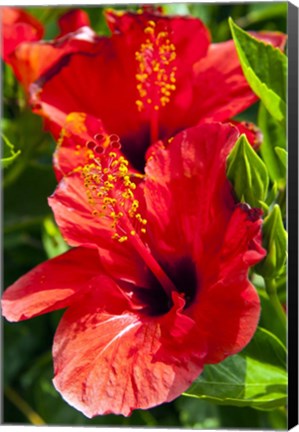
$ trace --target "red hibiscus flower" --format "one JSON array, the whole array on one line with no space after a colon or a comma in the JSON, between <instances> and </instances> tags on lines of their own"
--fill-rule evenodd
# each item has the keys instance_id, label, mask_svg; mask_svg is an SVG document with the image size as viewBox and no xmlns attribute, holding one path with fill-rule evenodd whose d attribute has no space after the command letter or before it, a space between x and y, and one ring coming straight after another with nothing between
<instances>
[{"instance_id":1,"label":"red hibiscus flower","mask_svg":"<svg viewBox=\"0 0 299 432\"><path fill-rule=\"evenodd\" d=\"M10 321L18 321L60 308L68 307L56 331L53 348L54 366L54 385L66 401L89 416L110 413L129 415L133 409L151 407L174 399L182 393L202 371L204 364L220 362L229 355L239 352L251 340L256 328L260 311L259 297L247 276L249 267L261 260L266 253L261 246L261 211L235 202L225 172L226 158L239 134L235 126L211 123L183 131L164 146L162 142L151 151L143 175L131 171L129 163L119 151L119 137L92 133L84 144L81 136L92 130L78 130L78 136L68 140L68 151L79 152L84 145L89 155L87 163L74 167L72 158L68 168L62 143L60 150L64 156L57 156L67 171L50 200L58 225L69 244L75 248L38 266L6 290L2 300L3 315ZM88 118L85 124L93 125L92 119Z\"/></svg>"},{"instance_id":2,"label":"red hibiscus flower","mask_svg":"<svg viewBox=\"0 0 299 432\"><path fill-rule=\"evenodd\" d=\"M107 10L105 14L108 25L112 33L110 37L100 37L90 29L88 17L82 11L74 10L60 19L61 35L54 42L20 43L8 60L18 77L27 87L33 109L44 116L50 129L57 137L67 114L74 111L82 111L101 119L107 133L116 133L121 137L123 151L136 168L143 170L146 149L157 140L167 138L184 129L208 121L227 121L258 100L251 90L242 72L233 41L211 44L208 30L200 20L189 16L165 16L157 11L136 13ZM283 48L286 36L276 32L252 33L260 39L275 46ZM249 126L248 137L252 144L258 144L259 138ZM242 132L247 132L247 124L242 124ZM8 39L4 32L4 43Z\"/></svg>"}]
</instances>

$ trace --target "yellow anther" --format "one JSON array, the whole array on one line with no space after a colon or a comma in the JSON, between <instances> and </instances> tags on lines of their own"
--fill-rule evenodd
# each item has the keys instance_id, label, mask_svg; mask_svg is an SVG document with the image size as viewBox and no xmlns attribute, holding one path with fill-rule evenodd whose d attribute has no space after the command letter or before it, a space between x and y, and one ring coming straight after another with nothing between
<instances>
[{"instance_id":1,"label":"yellow anther","mask_svg":"<svg viewBox=\"0 0 299 432\"><path fill-rule=\"evenodd\" d=\"M119 167L119 172L123 175L127 173L128 172L128 168L123 164L122 163Z\"/></svg>"},{"instance_id":2,"label":"yellow anther","mask_svg":"<svg viewBox=\"0 0 299 432\"><path fill-rule=\"evenodd\" d=\"M153 34L154 33L154 29L151 27L147 27L144 31L144 33L149 34Z\"/></svg>"},{"instance_id":3,"label":"yellow anther","mask_svg":"<svg viewBox=\"0 0 299 432\"><path fill-rule=\"evenodd\" d=\"M110 182L112 182L116 180L116 179L115 175L109 174L108 173L107 180Z\"/></svg>"},{"instance_id":4,"label":"yellow anther","mask_svg":"<svg viewBox=\"0 0 299 432\"><path fill-rule=\"evenodd\" d=\"M131 179L137 177L143 179L143 175L134 174L130 173L128 167L129 163L124 156L117 157L115 152L104 151L95 160L81 168L82 181L86 189L87 202L91 205L91 212L93 216L99 218L103 217L108 218L108 225L111 230L111 237L121 243L126 241L130 236L134 236L140 234L143 227L143 219L140 213L138 218L139 224L135 222L136 213L139 206L139 202L135 197L134 192L137 186Z\"/></svg>"},{"instance_id":5,"label":"yellow anther","mask_svg":"<svg viewBox=\"0 0 299 432\"><path fill-rule=\"evenodd\" d=\"M118 160L114 160L111 164L111 167L114 168L119 164Z\"/></svg>"},{"instance_id":6,"label":"yellow anther","mask_svg":"<svg viewBox=\"0 0 299 432\"><path fill-rule=\"evenodd\" d=\"M176 68L173 64L176 57L175 46L171 41L167 30L157 32L155 22L150 20L144 32L147 36L145 42L141 44L140 49L134 54L138 63L138 69L136 74L137 88L140 98L136 101L136 105L139 111L149 107L157 111L163 106L171 100L165 98L161 103L161 96L166 91L175 91L175 76ZM165 95L170 96L170 92Z\"/></svg>"}]
</instances>

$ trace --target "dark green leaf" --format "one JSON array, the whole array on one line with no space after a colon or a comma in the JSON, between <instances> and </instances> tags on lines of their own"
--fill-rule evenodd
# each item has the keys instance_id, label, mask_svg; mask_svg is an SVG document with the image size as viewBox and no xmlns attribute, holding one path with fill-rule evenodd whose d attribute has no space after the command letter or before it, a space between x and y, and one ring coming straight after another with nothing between
<instances>
[{"instance_id":1,"label":"dark green leaf","mask_svg":"<svg viewBox=\"0 0 299 432\"><path fill-rule=\"evenodd\" d=\"M245 76L252 89L263 102L268 110L277 120L281 121L285 119L286 111L286 90L287 68L287 57L277 48L275 48L271 45L258 40L243 30L234 23L232 19L229 19L230 27L242 68Z\"/></svg>"},{"instance_id":2,"label":"dark green leaf","mask_svg":"<svg viewBox=\"0 0 299 432\"><path fill-rule=\"evenodd\" d=\"M222 426L221 425L219 419L218 407L216 405L212 405L202 400L199 400L194 398L180 397L175 401L176 405L179 409L180 415L180 419L183 426L187 428L198 429L210 429L208 428L216 429Z\"/></svg>"},{"instance_id":3,"label":"dark green leaf","mask_svg":"<svg viewBox=\"0 0 299 432\"><path fill-rule=\"evenodd\" d=\"M253 207L261 207L260 201L264 201L267 193L269 180L266 166L249 144L245 135L241 135L230 154L227 160L227 175L233 186L238 199L241 201L245 201Z\"/></svg>"}]
</instances>

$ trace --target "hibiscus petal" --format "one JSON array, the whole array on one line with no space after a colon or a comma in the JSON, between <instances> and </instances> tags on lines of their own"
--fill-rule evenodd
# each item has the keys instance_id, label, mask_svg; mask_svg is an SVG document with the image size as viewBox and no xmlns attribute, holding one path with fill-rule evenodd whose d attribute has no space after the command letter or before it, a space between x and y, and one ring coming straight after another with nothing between
<instances>
[{"instance_id":1,"label":"hibiscus petal","mask_svg":"<svg viewBox=\"0 0 299 432\"><path fill-rule=\"evenodd\" d=\"M43 108L39 96L40 88L44 80L48 79L58 72L61 68L69 63L71 54L75 52L79 54L83 53L86 55L93 55L95 49L101 47L101 42L95 44L94 42L97 38L96 34L88 27L84 27L55 41L47 42L40 41L37 43L25 41L18 45L7 61L12 67L17 78L24 86L26 91L30 91L31 95L31 103L37 110ZM36 80L36 84L31 87L29 86ZM81 109L74 107L72 111ZM54 103L54 108L59 108ZM64 111L65 116L69 111ZM50 115L50 112L46 114Z\"/></svg>"},{"instance_id":2,"label":"hibiscus petal","mask_svg":"<svg viewBox=\"0 0 299 432\"><path fill-rule=\"evenodd\" d=\"M251 209L245 204L240 204L236 208L229 222L219 256L214 256L212 261L208 258L203 264L200 290L191 312L191 316L199 322L205 333L208 346L207 362L212 363L221 361L226 357L240 351L248 344L255 332L260 313L260 304L258 295L254 287L248 280L248 273L249 267L257 263L265 256L266 252L261 245L261 227L262 221L261 216L262 212L258 209Z\"/></svg>"},{"instance_id":3,"label":"hibiscus petal","mask_svg":"<svg viewBox=\"0 0 299 432\"><path fill-rule=\"evenodd\" d=\"M156 243L153 247L161 257L178 253L185 255L192 253L194 257L198 257L201 253L214 255L219 248L234 205L230 185L226 177L225 170L226 159L238 136L238 132L233 126L211 123L187 130L177 135L168 145L166 149L156 148L149 159L146 166L145 197L147 205L149 223Z\"/></svg>"},{"instance_id":4,"label":"hibiscus petal","mask_svg":"<svg viewBox=\"0 0 299 432\"><path fill-rule=\"evenodd\" d=\"M111 222L103 218L99 221L93 214L94 207L88 201L87 191L82 177L81 172L74 172L63 178L56 189L54 194L47 200L54 213L56 221L66 241L72 246L93 246L99 243L99 239L104 238L108 238L112 236Z\"/></svg>"},{"instance_id":5,"label":"hibiscus petal","mask_svg":"<svg viewBox=\"0 0 299 432\"><path fill-rule=\"evenodd\" d=\"M184 345L169 335L169 344L174 347L163 350L163 356L159 351L163 345L161 338L161 326L158 319L135 314L128 310L125 301L123 301L123 313L114 314L109 306L117 304L121 308L121 301L115 298L118 292L115 284L107 279L105 283L95 286L91 293L80 304L70 307L61 320L55 336L53 350L55 375L54 385L66 401L89 417L109 413L129 415L134 408L148 408L172 400L186 390L202 369L202 354L184 353ZM105 298L106 306L102 307L102 298ZM194 351L200 352L199 344Z\"/></svg>"},{"instance_id":6,"label":"hibiscus petal","mask_svg":"<svg viewBox=\"0 0 299 432\"><path fill-rule=\"evenodd\" d=\"M236 280L237 274L231 273L231 279L228 274L225 281L220 281L208 289L202 289L202 293L198 300L198 305L195 309L194 313L198 322L200 322L203 331L208 345L205 363L216 363L224 360L227 356L235 354L239 352L249 343L255 332L259 320L260 312L260 304L259 297L253 285L252 285L243 274L239 281Z\"/></svg>"},{"instance_id":7,"label":"hibiscus petal","mask_svg":"<svg viewBox=\"0 0 299 432\"><path fill-rule=\"evenodd\" d=\"M84 185L84 182L80 172L74 172L63 178L56 189L55 193L49 199L49 203L54 213L56 221L62 233L68 244L72 246L78 246L97 247L100 252L102 262L108 272L110 272L114 277L143 286L148 286L147 276L145 278L145 265L129 241L124 244L113 239L115 230L112 226L112 220L106 217L99 217L93 213L95 208L88 201L87 191Z\"/></svg>"},{"instance_id":8,"label":"hibiscus petal","mask_svg":"<svg viewBox=\"0 0 299 432\"><path fill-rule=\"evenodd\" d=\"M18 321L30 318L38 315L65 307L72 303L74 300L88 289L91 279L99 272L100 266L99 256L96 250L78 248L67 252L59 256L45 262L39 265L19 279L3 293L2 302L2 314L10 321Z\"/></svg>"},{"instance_id":9,"label":"hibiscus petal","mask_svg":"<svg viewBox=\"0 0 299 432\"><path fill-rule=\"evenodd\" d=\"M246 272L247 274L248 267L257 264L265 256L266 252L261 245L261 239L262 211L259 209L250 208L247 204L239 204L233 213L227 228L220 255L221 259L221 278L226 278L225 274L237 269L246 268ZM235 276L238 277L238 271Z\"/></svg>"},{"instance_id":10,"label":"hibiscus petal","mask_svg":"<svg viewBox=\"0 0 299 432\"><path fill-rule=\"evenodd\" d=\"M1 7L1 17L3 44L3 57L5 61L9 63L9 57L20 43L27 41L37 41L43 36L44 30L42 24L32 16L21 9L10 7Z\"/></svg>"},{"instance_id":11,"label":"hibiscus petal","mask_svg":"<svg viewBox=\"0 0 299 432\"><path fill-rule=\"evenodd\" d=\"M59 37L63 36L71 32L73 32L85 26L90 26L90 21L87 13L82 10L78 9L74 9L64 14L59 18L58 22L60 30L60 34Z\"/></svg>"},{"instance_id":12,"label":"hibiscus petal","mask_svg":"<svg viewBox=\"0 0 299 432\"><path fill-rule=\"evenodd\" d=\"M247 108L257 100L257 96L251 90L243 74L233 39L225 42L215 44L211 44L207 55L203 60L198 62L194 67L194 83L193 106L192 110L193 114L193 124L199 121L224 121L236 115ZM252 33L255 37L268 43L272 43L273 46L283 48L286 40L286 35L275 32L265 33Z\"/></svg>"}]
</instances>

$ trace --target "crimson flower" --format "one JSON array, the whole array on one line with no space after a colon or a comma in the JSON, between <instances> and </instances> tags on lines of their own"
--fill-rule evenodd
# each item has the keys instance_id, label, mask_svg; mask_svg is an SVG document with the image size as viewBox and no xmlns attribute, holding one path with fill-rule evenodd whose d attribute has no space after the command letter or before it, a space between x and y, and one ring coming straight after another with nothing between
<instances>
[{"instance_id":1,"label":"crimson flower","mask_svg":"<svg viewBox=\"0 0 299 432\"><path fill-rule=\"evenodd\" d=\"M54 385L66 401L89 417L110 413L129 415L133 409L150 407L172 400L181 394L201 372L205 364L219 362L243 349L253 336L258 322L260 310L259 297L247 276L249 267L261 260L266 253L261 246L261 211L235 202L225 172L226 158L240 134L233 125L212 123L188 129L178 134L165 145L161 142L151 150L143 175L131 171L130 164L121 154L119 136L96 133L92 130L93 120L87 116L75 136L67 140L69 152L81 152L83 145L87 150L89 161L74 168L72 158L66 159L62 143L57 156L67 172L49 201L63 236L74 248L62 255L41 264L22 277L5 291L2 300L3 315L10 321L19 321L61 308L67 308L57 329L53 347L54 369ZM89 135L86 143L80 138Z\"/></svg>"},{"instance_id":2,"label":"crimson flower","mask_svg":"<svg viewBox=\"0 0 299 432\"><path fill-rule=\"evenodd\" d=\"M258 99L251 90L242 72L233 41L211 44L208 30L199 19L188 16L166 16L158 11L150 12L146 10L135 13L106 10L105 17L112 33L110 37L96 35L90 27L88 17L83 11L73 10L60 19L60 35L56 40L49 42L27 42L20 38L16 48L6 60L13 68L19 80L23 82L29 93L29 98L34 111L44 116L48 126L57 138L68 113L80 110L101 119L107 134L116 133L121 137L123 151L136 168L143 170L146 149L159 139L165 139L186 128L208 121L227 121L253 104ZM264 42L283 48L287 36L277 32L251 33ZM252 125L242 124L242 131L247 133L252 145L260 141ZM4 31L4 45L9 42L11 32Z\"/></svg>"}]
</instances>

